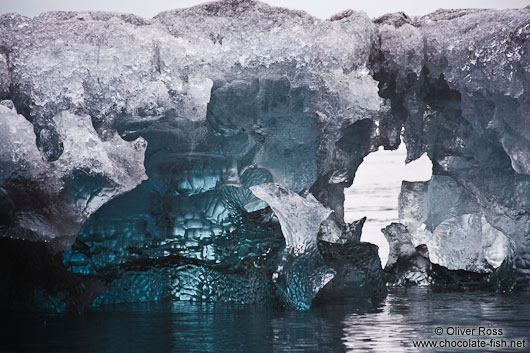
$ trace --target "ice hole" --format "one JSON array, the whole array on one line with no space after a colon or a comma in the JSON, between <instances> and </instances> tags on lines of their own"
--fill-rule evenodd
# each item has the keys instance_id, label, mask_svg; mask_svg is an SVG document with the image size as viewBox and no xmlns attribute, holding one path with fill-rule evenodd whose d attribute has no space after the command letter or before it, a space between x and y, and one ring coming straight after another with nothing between
<instances>
[{"instance_id":1,"label":"ice hole","mask_svg":"<svg viewBox=\"0 0 530 353\"><path fill-rule=\"evenodd\" d=\"M350 222L366 216L367 218L363 228L361 240L375 244L379 246L379 254L383 267L387 261L389 250L388 244L381 230L392 222L398 222L398 199L401 188L402 181L425 181L430 179L432 175L432 163L426 154L409 164L405 164L406 154L405 144L401 143L400 147L395 151L384 150L381 146L379 150L368 155L358 169L352 186L345 190L345 221Z\"/></svg>"}]
</instances>

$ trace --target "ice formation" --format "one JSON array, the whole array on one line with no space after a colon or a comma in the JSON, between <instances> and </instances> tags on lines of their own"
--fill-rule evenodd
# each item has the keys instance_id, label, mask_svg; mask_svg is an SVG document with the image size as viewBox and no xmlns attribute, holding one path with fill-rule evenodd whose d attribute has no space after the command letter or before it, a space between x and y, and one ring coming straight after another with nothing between
<instances>
[{"instance_id":1,"label":"ice formation","mask_svg":"<svg viewBox=\"0 0 530 353\"><path fill-rule=\"evenodd\" d=\"M392 224L381 230L388 241L390 247L389 256L385 269L386 272L391 274L392 278L386 281L393 284L402 285L412 284L415 285L427 285L432 282L431 275L432 270L428 251L423 243L417 247L413 246L412 237L407 227L399 223L390 223Z\"/></svg>"},{"instance_id":2,"label":"ice formation","mask_svg":"<svg viewBox=\"0 0 530 353\"><path fill-rule=\"evenodd\" d=\"M530 136L527 127L530 122L530 8L514 10L443 10L415 19L398 12L371 21L365 14L349 10L325 20L250 0L225 0L185 9L166 11L149 20L127 14L96 12L49 12L33 18L8 13L0 16L0 226L4 247L16 246L23 258L42 251L42 263L61 251L65 269L55 263L48 284L15 281L26 293L27 302L55 307L163 299L206 300L250 303L281 300L288 306L306 310L313 298L346 295L382 295L384 286L377 250L358 241L362 222L344 223L344 188L350 186L363 157L379 148L396 149L402 134L411 162L426 153L433 163L433 179L427 184L404 184L401 200L401 222L407 226L414 246L425 244L433 265L488 274L499 290L529 284L530 270ZM13 270L1 269L6 287L13 288ZM65 289L54 284L63 281L73 284ZM275 198L284 189L289 197ZM27 269L38 273L36 265Z\"/></svg>"},{"instance_id":3,"label":"ice formation","mask_svg":"<svg viewBox=\"0 0 530 353\"><path fill-rule=\"evenodd\" d=\"M268 204L280 222L282 232L285 238L285 247L281 262L273 275L273 279L280 290L287 303L298 309L308 309L314 297L335 275L335 271L326 265L318 249L318 235L321 223L329 217L331 211L325 207L309 193L303 197L277 184L268 184L253 185L250 190L258 197Z\"/></svg>"},{"instance_id":4,"label":"ice formation","mask_svg":"<svg viewBox=\"0 0 530 353\"><path fill-rule=\"evenodd\" d=\"M59 251L72 244L84 221L103 204L117 195L131 190L146 178L143 166L146 145L144 139L140 138L130 142L125 141L115 134L102 141L92 126L89 116L77 116L65 111L53 117L57 133L62 139L63 153L54 163L45 162L35 144L35 137L32 124L14 110L0 104L0 160L2 167L0 171L0 181L5 188L4 193L5 202L14 203L12 211L14 214L4 220L4 236L35 241L49 242Z\"/></svg>"},{"instance_id":5,"label":"ice formation","mask_svg":"<svg viewBox=\"0 0 530 353\"><path fill-rule=\"evenodd\" d=\"M429 182L403 182L400 197L400 220L412 234L412 242L416 245L425 244L430 249L429 256L431 261L452 270L464 270L476 272L490 272L499 267L509 252L509 240L502 232L494 228L488 223L477 202L471 194L449 177L438 175L434 175Z\"/></svg>"}]
</instances>

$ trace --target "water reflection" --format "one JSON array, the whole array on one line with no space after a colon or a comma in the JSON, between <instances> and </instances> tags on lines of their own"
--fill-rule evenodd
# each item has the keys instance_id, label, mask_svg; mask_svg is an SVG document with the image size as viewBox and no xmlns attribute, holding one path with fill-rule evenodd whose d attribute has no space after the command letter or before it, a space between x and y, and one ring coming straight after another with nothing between
<instances>
[{"instance_id":1,"label":"water reflection","mask_svg":"<svg viewBox=\"0 0 530 353\"><path fill-rule=\"evenodd\" d=\"M433 331L436 326L456 326L465 327L484 326L504 328L504 338L530 338L530 305L527 292L505 295L478 292L448 293L438 293L423 289L403 290L392 290L384 301L377 303L366 301L346 300L314 306L309 312L296 312L263 306L195 304L185 302L107 306L81 315L46 315L24 314L10 317L2 316L1 351L22 352L303 352L414 352L412 340L416 338L437 338Z\"/></svg>"},{"instance_id":2,"label":"water reflection","mask_svg":"<svg viewBox=\"0 0 530 353\"><path fill-rule=\"evenodd\" d=\"M348 351L354 352L361 348L365 351L376 352L410 352L419 350L413 346L412 341L418 339L449 339L456 338L447 335L437 336L433 330L437 327L443 327L454 326L471 328L481 326L496 328L503 328L505 339L527 338L527 348L530 335L530 304L528 300L528 292L511 295L501 295L484 292L435 292L425 289L398 289L389 295L381 311L365 315L348 314L344 321L344 343ZM479 350L483 352L491 352L496 351L488 348Z\"/></svg>"}]
</instances>

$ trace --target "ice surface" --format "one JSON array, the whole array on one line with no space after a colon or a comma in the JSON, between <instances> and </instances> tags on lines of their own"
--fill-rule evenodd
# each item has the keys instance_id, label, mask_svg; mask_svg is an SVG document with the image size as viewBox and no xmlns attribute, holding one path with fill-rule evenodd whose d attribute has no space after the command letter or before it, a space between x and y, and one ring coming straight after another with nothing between
<instances>
[{"instance_id":1,"label":"ice surface","mask_svg":"<svg viewBox=\"0 0 530 353\"><path fill-rule=\"evenodd\" d=\"M51 242L58 252L71 245L84 221L103 204L116 196L132 189L146 178L143 163L146 144L142 137L129 143L115 135L103 142L96 133L88 116L78 116L65 112L53 117L57 130L63 141L64 151L60 158L52 163L44 160L35 145L35 136L31 124L14 110L0 104L0 160L2 167L0 171L0 182L7 191L5 197L13 203L15 214L9 226L13 228L5 230L5 236L38 241Z\"/></svg>"},{"instance_id":2,"label":"ice surface","mask_svg":"<svg viewBox=\"0 0 530 353\"><path fill-rule=\"evenodd\" d=\"M381 230L388 241L390 250L389 254L388 261L385 267L385 271L391 274L391 279L387 281L392 284L401 285L426 285L430 284L432 280L431 275L431 264L429 260L429 255L427 250L421 246L416 247L412 242L412 236L405 225L398 223L393 223Z\"/></svg>"},{"instance_id":3,"label":"ice surface","mask_svg":"<svg viewBox=\"0 0 530 353\"><path fill-rule=\"evenodd\" d=\"M324 300L322 301L334 300L338 297L358 297L380 298L386 295L386 285L383 272L381 266L381 262L377 254L377 246L373 244L358 241L358 239L353 239L344 243L335 243L324 241L319 242L319 249L325 261L335 272L335 277L317 294L317 300Z\"/></svg>"},{"instance_id":4,"label":"ice surface","mask_svg":"<svg viewBox=\"0 0 530 353\"><path fill-rule=\"evenodd\" d=\"M513 250L509 249L507 256L503 260L502 264L492 272L487 273L476 271L470 271L459 269L455 270L430 262L430 253L427 245L423 244L415 246L412 241L413 237L406 226L400 223L392 223L382 230L390 245L389 261L385 267L385 278L388 285L397 286L424 286L429 285L436 288L453 289L471 288L483 290L487 289L502 292L512 291L516 283L514 267Z\"/></svg>"},{"instance_id":5,"label":"ice surface","mask_svg":"<svg viewBox=\"0 0 530 353\"><path fill-rule=\"evenodd\" d=\"M302 310L334 270L350 279L329 282L330 288L341 283L362 283L377 278L377 255L372 247L358 244L358 227L344 222L344 189L350 186L364 157L380 148L397 149L403 134L409 162L426 153L433 164L433 186L442 175L454 181L440 186L441 194L420 211L419 204L431 191L418 193L402 211L414 213L401 219L411 228L415 240L424 223L423 240L436 260L450 267L493 272L507 281L514 272L520 285L527 285L530 277L530 136L526 128L530 114L529 57L530 10L442 10L416 19L394 13L371 21L365 14L348 10L327 20L249 0L226 0L162 13L150 20L127 14L95 12L49 12L31 19L13 13L0 15L0 170L2 235L52 244L56 252L77 239L72 247L63 253L64 264L71 271L106 279L107 287L94 304L167 298L240 302L264 302L276 292L270 275L284 263L283 298ZM273 182L294 195L309 191L314 201L297 195L315 208L284 218L278 216L289 203L270 207L251 192L250 187ZM313 211L312 222L303 226L301 220ZM321 207L334 212L324 221ZM480 241L481 246L470 250L467 244ZM467 195L454 201L451 195ZM460 256L447 254L458 249Z\"/></svg>"},{"instance_id":6,"label":"ice surface","mask_svg":"<svg viewBox=\"0 0 530 353\"><path fill-rule=\"evenodd\" d=\"M279 220L286 245L282 259L273 277L287 303L297 309L308 309L314 297L335 275L335 271L327 266L318 250L318 233L322 222L330 216L331 210L325 207L309 193L303 197L277 184L268 183L254 186L250 188L253 193L269 205Z\"/></svg>"},{"instance_id":7,"label":"ice surface","mask_svg":"<svg viewBox=\"0 0 530 353\"><path fill-rule=\"evenodd\" d=\"M400 221L407 226L412 236L412 241L415 245L426 244L429 249L429 256L431 261L452 270L464 270L476 272L490 272L499 267L509 252L509 240L504 234L490 225L482 213L478 204L472 195L459 185L451 177L435 175L429 182L412 183L408 182L403 182L400 198Z\"/></svg>"},{"instance_id":8,"label":"ice surface","mask_svg":"<svg viewBox=\"0 0 530 353\"><path fill-rule=\"evenodd\" d=\"M309 193L303 197L277 184L270 183L253 186L250 189L255 195L267 203L271 208L279 220L285 240L287 249L293 252L297 255L317 246L317 238L321 223L330 216L331 210L325 207Z\"/></svg>"}]
</instances>

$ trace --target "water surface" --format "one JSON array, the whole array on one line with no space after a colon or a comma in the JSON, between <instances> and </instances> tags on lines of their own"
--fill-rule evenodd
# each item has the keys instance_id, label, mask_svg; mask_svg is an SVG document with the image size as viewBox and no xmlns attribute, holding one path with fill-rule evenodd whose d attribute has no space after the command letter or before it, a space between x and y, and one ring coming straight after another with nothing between
<instances>
[{"instance_id":1,"label":"water surface","mask_svg":"<svg viewBox=\"0 0 530 353\"><path fill-rule=\"evenodd\" d=\"M530 337L530 313L529 292L502 295L485 292L433 292L427 289L392 289L387 298L379 303L355 300L342 300L315 306L306 312L294 312L268 306L204 304L186 302L114 305L91 310L82 315L64 314L21 314L14 317L3 316L2 351L17 352L415 352L412 341L418 338L451 339L456 337L446 335L435 336L435 327L473 327L503 328L503 339L525 339L527 348ZM496 352L526 352L529 348L516 350L501 349ZM480 349L481 353L495 351L491 349ZM451 352L466 351L450 349Z\"/></svg>"}]
</instances>

